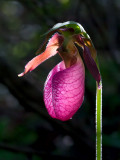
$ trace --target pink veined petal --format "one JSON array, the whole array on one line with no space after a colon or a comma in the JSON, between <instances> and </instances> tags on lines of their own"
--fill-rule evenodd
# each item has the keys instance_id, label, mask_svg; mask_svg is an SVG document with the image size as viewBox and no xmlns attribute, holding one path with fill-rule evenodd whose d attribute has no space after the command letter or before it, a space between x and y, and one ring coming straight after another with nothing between
<instances>
[{"instance_id":1,"label":"pink veined petal","mask_svg":"<svg viewBox=\"0 0 120 160\"><path fill-rule=\"evenodd\" d=\"M49 74L46 81L44 89L44 99L47 110L51 117L64 121L69 120L77 111L80 107L83 101L84 95L84 91L85 75L85 71L83 62L82 61L78 62L70 67L66 69L65 68L64 63L63 61L56 65Z\"/></svg>"},{"instance_id":2,"label":"pink veined petal","mask_svg":"<svg viewBox=\"0 0 120 160\"><path fill-rule=\"evenodd\" d=\"M52 92L52 80L55 74L60 71L65 69L65 66L63 61L61 62L54 67L50 72L51 73L49 73L44 86L44 99L45 105L47 109L47 110L51 117L56 118L55 111L53 107L53 102L52 95L53 97Z\"/></svg>"},{"instance_id":3,"label":"pink veined petal","mask_svg":"<svg viewBox=\"0 0 120 160\"><path fill-rule=\"evenodd\" d=\"M56 33L55 33L51 39L49 41L45 51L41 54L35 57L30 61L26 64L24 72L18 75L20 77L27 73L29 71L31 71L35 69L36 67L49 58L55 55L57 52L56 50L60 47L63 41L63 38L60 34Z\"/></svg>"}]
</instances>

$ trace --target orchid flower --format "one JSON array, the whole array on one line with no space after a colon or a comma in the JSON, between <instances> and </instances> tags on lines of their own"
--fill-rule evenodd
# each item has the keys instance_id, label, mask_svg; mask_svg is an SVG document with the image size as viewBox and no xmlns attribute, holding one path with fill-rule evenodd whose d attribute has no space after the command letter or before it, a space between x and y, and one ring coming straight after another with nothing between
<instances>
[{"instance_id":1,"label":"orchid flower","mask_svg":"<svg viewBox=\"0 0 120 160\"><path fill-rule=\"evenodd\" d=\"M95 80L97 81L99 87L101 78L100 75L96 62L96 52L89 36L80 24L73 22L66 22L64 23L59 23L52 28L47 34L47 38L44 44L40 50L38 50L38 53L41 53L35 57L30 61L26 64L24 72L18 75L18 76L22 76L26 74L28 72L33 70L39 65L46 60L55 55L58 54L62 57L62 61L55 66L49 73L44 86L44 100L46 108L50 116L59 120L64 121L71 119L73 116L75 114L82 104L84 98L85 82L85 64ZM83 49L83 53L82 57L80 56L79 51L77 46L79 46ZM44 50L42 53L40 52ZM84 58L84 63L83 61Z\"/></svg>"}]
</instances>

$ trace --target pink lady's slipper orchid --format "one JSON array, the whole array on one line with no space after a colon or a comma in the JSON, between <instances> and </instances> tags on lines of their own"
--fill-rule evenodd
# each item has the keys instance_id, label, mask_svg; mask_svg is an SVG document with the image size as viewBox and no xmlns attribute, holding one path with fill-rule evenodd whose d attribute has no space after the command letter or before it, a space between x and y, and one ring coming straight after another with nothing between
<instances>
[{"instance_id":1,"label":"pink lady's slipper orchid","mask_svg":"<svg viewBox=\"0 0 120 160\"><path fill-rule=\"evenodd\" d=\"M93 76L98 83L99 85L100 79L100 74L98 70L97 66L94 60L95 60L96 57L94 48L90 39L85 37L86 32L83 29L83 33L80 29L79 33L76 33L76 29L78 30L79 25L77 23L77 27L75 22L71 22L72 24L72 28L70 23L68 22L64 22L66 23L55 25L53 29L49 31L47 39L50 38L47 45L45 50L39 55L38 55L30 61L27 64L23 73L22 73L17 76L22 76L26 74L28 72L33 70L44 61L58 53L62 58L64 60L59 63L52 69L48 75L47 79L44 86L44 99L45 105L50 116L57 119L64 121L69 120L76 112L80 107L82 104L84 98L85 82L85 69L83 61L75 44L80 45L83 49L83 57L86 64L86 65ZM42 49L42 51L45 46L47 42L43 45ZM73 27L75 26L76 28Z\"/></svg>"}]
</instances>

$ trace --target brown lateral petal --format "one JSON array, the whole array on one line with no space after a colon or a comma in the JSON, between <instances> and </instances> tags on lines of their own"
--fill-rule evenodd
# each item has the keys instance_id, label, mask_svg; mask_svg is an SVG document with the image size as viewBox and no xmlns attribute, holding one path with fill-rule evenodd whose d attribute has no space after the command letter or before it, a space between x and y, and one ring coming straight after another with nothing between
<instances>
[{"instance_id":1,"label":"brown lateral petal","mask_svg":"<svg viewBox=\"0 0 120 160\"><path fill-rule=\"evenodd\" d=\"M63 42L64 38L60 35L61 34L55 33L51 39L49 41L45 51L41 54L35 57L30 61L29 61L25 67L25 68L24 72L18 75L20 77L27 73L29 71L31 71L35 69L36 67L49 58L53 56L57 53L57 49L60 47Z\"/></svg>"},{"instance_id":2,"label":"brown lateral petal","mask_svg":"<svg viewBox=\"0 0 120 160\"><path fill-rule=\"evenodd\" d=\"M90 51L88 47L84 45L83 57L87 67L94 78L98 83L98 85L101 79L100 74L100 73L97 66L95 62L91 56Z\"/></svg>"},{"instance_id":3,"label":"brown lateral petal","mask_svg":"<svg viewBox=\"0 0 120 160\"><path fill-rule=\"evenodd\" d=\"M91 39L85 38L80 35L76 35L73 37L75 41L79 46L83 48L85 44L90 50L90 53L93 59L95 60L96 58L96 54L97 56L96 51L92 42Z\"/></svg>"},{"instance_id":4,"label":"brown lateral petal","mask_svg":"<svg viewBox=\"0 0 120 160\"><path fill-rule=\"evenodd\" d=\"M46 35L45 41L43 43L37 51L36 54L37 55L45 51L46 47L47 44L52 35L54 35L55 32L57 32L57 30L53 30L55 31L52 31Z\"/></svg>"},{"instance_id":5,"label":"brown lateral petal","mask_svg":"<svg viewBox=\"0 0 120 160\"><path fill-rule=\"evenodd\" d=\"M93 48L93 45L91 41L85 41L84 37L83 37L80 35L76 35L73 37L75 42L81 47L83 48L83 57L87 67L90 72L94 78L98 83L98 85L101 79L100 74L100 73L97 66L94 58L96 58L96 54L95 49L93 51L94 46ZM93 52L95 53L90 53Z\"/></svg>"},{"instance_id":6,"label":"brown lateral petal","mask_svg":"<svg viewBox=\"0 0 120 160\"><path fill-rule=\"evenodd\" d=\"M96 59L96 54L97 56L96 51L92 42L91 39L85 38L83 38L84 42L84 43L90 50L91 55L94 60Z\"/></svg>"}]
</instances>

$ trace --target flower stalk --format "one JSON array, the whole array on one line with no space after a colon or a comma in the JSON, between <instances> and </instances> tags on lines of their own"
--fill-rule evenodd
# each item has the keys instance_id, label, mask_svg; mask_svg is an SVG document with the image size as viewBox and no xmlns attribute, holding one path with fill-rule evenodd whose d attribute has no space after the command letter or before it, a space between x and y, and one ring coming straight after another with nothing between
<instances>
[{"instance_id":1,"label":"flower stalk","mask_svg":"<svg viewBox=\"0 0 120 160\"><path fill-rule=\"evenodd\" d=\"M98 86L97 82L96 84L96 160L102 160L102 81L100 81L100 86Z\"/></svg>"}]
</instances>

